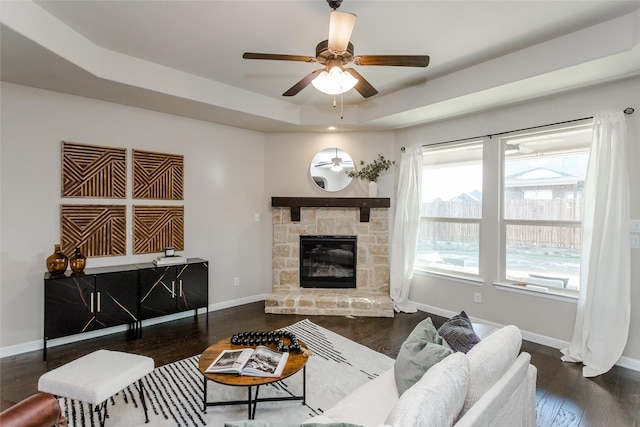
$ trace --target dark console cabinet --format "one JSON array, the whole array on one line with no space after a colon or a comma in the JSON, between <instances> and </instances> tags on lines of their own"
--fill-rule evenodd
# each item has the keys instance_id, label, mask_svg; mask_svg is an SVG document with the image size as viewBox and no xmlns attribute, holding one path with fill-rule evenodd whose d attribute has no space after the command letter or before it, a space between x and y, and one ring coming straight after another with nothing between
<instances>
[{"instance_id":1,"label":"dark console cabinet","mask_svg":"<svg viewBox=\"0 0 640 427\"><path fill-rule=\"evenodd\" d=\"M198 259L189 259L188 264L173 266L156 267L152 264L138 265L140 274L140 298L141 320L175 313L207 306L208 302L208 266L206 261Z\"/></svg>"},{"instance_id":2,"label":"dark console cabinet","mask_svg":"<svg viewBox=\"0 0 640 427\"><path fill-rule=\"evenodd\" d=\"M104 328L128 324L138 337L142 320L193 309L197 315L197 308L208 308L208 262L198 258L191 258L187 264L163 267L156 267L151 263L139 265L128 265L87 269L81 275L70 272L54 276L46 272L44 278L44 356L46 360L47 340Z\"/></svg>"},{"instance_id":3,"label":"dark console cabinet","mask_svg":"<svg viewBox=\"0 0 640 427\"><path fill-rule=\"evenodd\" d=\"M103 328L136 322L138 317L138 272L134 267L124 271L121 266L117 272L109 269L93 269L82 275L69 274L53 276L47 274L45 278L45 340Z\"/></svg>"},{"instance_id":4,"label":"dark console cabinet","mask_svg":"<svg viewBox=\"0 0 640 427\"><path fill-rule=\"evenodd\" d=\"M70 277L63 275L50 277L45 276L45 316L44 329L45 351L47 340L82 332L92 329L94 314L91 302L94 296L94 276L86 276Z\"/></svg>"}]
</instances>

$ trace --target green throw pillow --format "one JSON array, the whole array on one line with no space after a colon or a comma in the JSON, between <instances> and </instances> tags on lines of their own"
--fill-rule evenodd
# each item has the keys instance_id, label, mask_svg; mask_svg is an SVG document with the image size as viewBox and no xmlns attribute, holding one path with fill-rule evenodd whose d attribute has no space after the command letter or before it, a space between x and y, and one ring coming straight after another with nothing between
<instances>
[{"instance_id":1,"label":"green throw pillow","mask_svg":"<svg viewBox=\"0 0 640 427\"><path fill-rule=\"evenodd\" d=\"M478 343L480 339L473 329L471 321L463 310L459 315L454 316L443 324L438 330L439 335L443 337L452 349L465 353L465 354Z\"/></svg>"},{"instance_id":2,"label":"green throw pillow","mask_svg":"<svg viewBox=\"0 0 640 427\"><path fill-rule=\"evenodd\" d=\"M433 324L431 318L427 318L417 325L402 345L394 364L394 372L397 389L400 395L418 381L428 369L454 352L448 345L444 339L438 334L437 330Z\"/></svg>"}]
</instances>

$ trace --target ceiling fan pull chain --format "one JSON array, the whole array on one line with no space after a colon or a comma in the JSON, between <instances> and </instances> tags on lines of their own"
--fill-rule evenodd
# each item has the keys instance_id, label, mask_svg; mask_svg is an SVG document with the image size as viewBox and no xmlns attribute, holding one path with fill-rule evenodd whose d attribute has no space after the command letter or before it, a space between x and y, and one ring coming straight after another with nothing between
<instances>
[{"instance_id":1,"label":"ceiling fan pull chain","mask_svg":"<svg viewBox=\"0 0 640 427\"><path fill-rule=\"evenodd\" d=\"M341 112L340 119L343 120L344 113L343 102L343 93L340 94L341 98Z\"/></svg>"},{"instance_id":2,"label":"ceiling fan pull chain","mask_svg":"<svg viewBox=\"0 0 640 427\"><path fill-rule=\"evenodd\" d=\"M335 108L336 108L336 95L334 94L333 98L333 102L332 107Z\"/></svg>"}]
</instances>

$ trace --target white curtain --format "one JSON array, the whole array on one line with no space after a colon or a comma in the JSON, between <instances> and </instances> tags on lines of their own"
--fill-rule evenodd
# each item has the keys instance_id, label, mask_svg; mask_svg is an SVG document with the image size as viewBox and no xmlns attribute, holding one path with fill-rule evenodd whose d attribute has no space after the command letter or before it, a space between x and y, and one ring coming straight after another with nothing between
<instances>
[{"instance_id":1,"label":"white curtain","mask_svg":"<svg viewBox=\"0 0 640 427\"><path fill-rule=\"evenodd\" d=\"M630 221L629 180L627 160L626 124L623 113L612 113L594 116L593 137L584 192L584 209L579 301L573 338L568 348L562 350L562 361L583 363L583 376L588 377L597 376L610 370L622 354L627 341L630 321L630 240L629 231Z\"/></svg>"},{"instance_id":2,"label":"white curtain","mask_svg":"<svg viewBox=\"0 0 640 427\"><path fill-rule=\"evenodd\" d=\"M390 294L393 301L395 312L417 312L416 306L408 299L413 272L413 266L415 257L420 215L420 201L422 178L422 148L419 146L405 149L401 158L398 189L392 234L390 257Z\"/></svg>"}]
</instances>

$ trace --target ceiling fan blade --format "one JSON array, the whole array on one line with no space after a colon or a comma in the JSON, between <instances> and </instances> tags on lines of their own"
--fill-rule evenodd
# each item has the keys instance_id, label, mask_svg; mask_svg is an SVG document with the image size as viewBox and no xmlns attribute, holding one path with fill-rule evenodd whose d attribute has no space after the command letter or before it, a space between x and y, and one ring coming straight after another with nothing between
<instances>
[{"instance_id":1,"label":"ceiling fan blade","mask_svg":"<svg viewBox=\"0 0 640 427\"><path fill-rule=\"evenodd\" d=\"M298 82L283 94L283 96L294 96L311 83L315 79L317 74L323 71L323 69L319 69L313 71Z\"/></svg>"},{"instance_id":2,"label":"ceiling fan blade","mask_svg":"<svg viewBox=\"0 0 640 427\"><path fill-rule=\"evenodd\" d=\"M350 68L345 68L345 71L350 73L354 78L358 79L358 83L354 87L364 98L368 98L377 94L378 92L367 80L354 69Z\"/></svg>"},{"instance_id":3,"label":"ceiling fan blade","mask_svg":"<svg viewBox=\"0 0 640 427\"><path fill-rule=\"evenodd\" d=\"M384 66L397 66L420 67L424 67L428 66L430 57L427 55L363 55L354 57L353 62L357 65L367 66L371 65Z\"/></svg>"},{"instance_id":4,"label":"ceiling fan blade","mask_svg":"<svg viewBox=\"0 0 640 427\"><path fill-rule=\"evenodd\" d=\"M258 53L245 52L243 55L244 60L245 59L275 60L295 61L302 62L315 62L317 58L307 56L293 55L278 54Z\"/></svg>"},{"instance_id":5,"label":"ceiling fan blade","mask_svg":"<svg viewBox=\"0 0 640 427\"><path fill-rule=\"evenodd\" d=\"M344 52L347 50L350 39L356 20L356 15L354 14L343 12L334 11L330 12L330 22L328 43L328 47L330 51L338 53Z\"/></svg>"}]
</instances>

